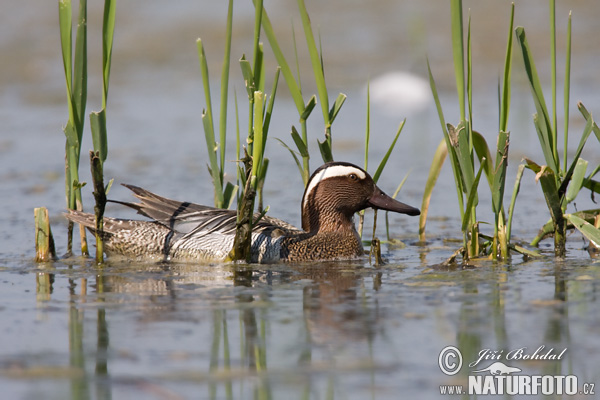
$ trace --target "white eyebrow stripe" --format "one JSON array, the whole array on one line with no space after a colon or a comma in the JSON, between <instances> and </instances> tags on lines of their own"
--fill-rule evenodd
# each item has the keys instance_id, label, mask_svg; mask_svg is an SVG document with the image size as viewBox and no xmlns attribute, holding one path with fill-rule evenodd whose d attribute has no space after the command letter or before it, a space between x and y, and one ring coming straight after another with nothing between
<instances>
[{"instance_id":1,"label":"white eyebrow stripe","mask_svg":"<svg viewBox=\"0 0 600 400\"><path fill-rule=\"evenodd\" d=\"M363 171L357 168L352 166L340 165L335 165L326 168L321 171L310 180L309 184L306 189L306 194L304 197L303 209L305 205L308 198L311 193L322 180L330 178L344 176L348 176L353 173L357 175L361 179L365 179L367 175Z\"/></svg>"}]
</instances>

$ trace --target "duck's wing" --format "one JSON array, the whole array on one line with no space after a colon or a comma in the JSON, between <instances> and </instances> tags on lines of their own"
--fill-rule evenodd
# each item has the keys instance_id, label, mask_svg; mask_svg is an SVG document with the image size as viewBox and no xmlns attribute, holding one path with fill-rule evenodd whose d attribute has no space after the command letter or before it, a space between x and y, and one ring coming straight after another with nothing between
<instances>
[{"instance_id":1,"label":"duck's wing","mask_svg":"<svg viewBox=\"0 0 600 400\"><path fill-rule=\"evenodd\" d=\"M176 201L159 196L147 190L133 185L122 184L131 190L141 203L133 203L113 201L135 209L138 213L154 220L174 231L186 236L210 234L216 232L223 234L235 234L236 224L236 211L216 208L193 203ZM265 232L277 229L281 230L285 233L298 233L300 230L284 221L264 215L254 228L254 232ZM256 219L259 214L255 214Z\"/></svg>"}]
</instances>

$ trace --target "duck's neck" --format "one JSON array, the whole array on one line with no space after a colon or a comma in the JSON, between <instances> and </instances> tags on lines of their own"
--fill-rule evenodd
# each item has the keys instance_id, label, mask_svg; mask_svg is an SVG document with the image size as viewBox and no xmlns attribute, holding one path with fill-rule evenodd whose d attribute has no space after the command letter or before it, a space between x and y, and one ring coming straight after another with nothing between
<instances>
[{"instance_id":1,"label":"duck's neck","mask_svg":"<svg viewBox=\"0 0 600 400\"><path fill-rule=\"evenodd\" d=\"M353 219L353 214L340 211L325 207L312 204L307 204L302 211L302 227L306 232L315 234L329 232L355 232L355 229Z\"/></svg>"}]
</instances>

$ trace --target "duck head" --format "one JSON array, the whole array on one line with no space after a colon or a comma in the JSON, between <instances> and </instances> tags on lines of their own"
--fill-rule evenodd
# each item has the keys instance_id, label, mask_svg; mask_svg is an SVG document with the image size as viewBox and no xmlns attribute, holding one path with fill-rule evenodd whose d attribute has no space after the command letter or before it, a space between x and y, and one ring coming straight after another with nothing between
<instances>
[{"instance_id":1,"label":"duck head","mask_svg":"<svg viewBox=\"0 0 600 400\"><path fill-rule=\"evenodd\" d=\"M411 215L420 215L420 210L391 198L378 188L369 174L361 168L353 164L344 162L331 162L323 165L314 171L306 187L302 201L302 227L307 232L328 232L346 229L354 229L353 217L355 213L368 207Z\"/></svg>"}]
</instances>

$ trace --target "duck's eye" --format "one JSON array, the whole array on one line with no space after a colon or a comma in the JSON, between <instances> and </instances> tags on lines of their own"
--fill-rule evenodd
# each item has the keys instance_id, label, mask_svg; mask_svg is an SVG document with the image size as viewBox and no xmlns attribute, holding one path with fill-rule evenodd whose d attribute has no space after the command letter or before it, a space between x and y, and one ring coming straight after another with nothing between
<instances>
[{"instance_id":1,"label":"duck's eye","mask_svg":"<svg viewBox=\"0 0 600 400\"><path fill-rule=\"evenodd\" d=\"M349 175L349 178L354 181L357 181L358 179L357 175L353 173Z\"/></svg>"}]
</instances>

